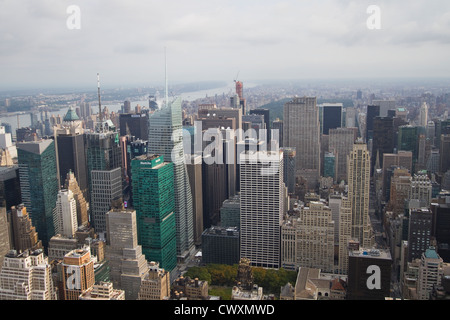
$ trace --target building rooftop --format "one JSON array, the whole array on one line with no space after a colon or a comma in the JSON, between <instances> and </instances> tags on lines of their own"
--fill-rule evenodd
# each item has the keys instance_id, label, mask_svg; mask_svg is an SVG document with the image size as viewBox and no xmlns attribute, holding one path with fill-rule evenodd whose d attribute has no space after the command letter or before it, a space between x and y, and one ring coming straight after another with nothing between
<instances>
[{"instance_id":1,"label":"building rooftop","mask_svg":"<svg viewBox=\"0 0 450 320\"><path fill-rule=\"evenodd\" d=\"M390 252L388 250L376 249L369 249L361 248L358 250L350 250L349 252L349 256L352 257L373 258L383 259L392 260Z\"/></svg>"}]
</instances>

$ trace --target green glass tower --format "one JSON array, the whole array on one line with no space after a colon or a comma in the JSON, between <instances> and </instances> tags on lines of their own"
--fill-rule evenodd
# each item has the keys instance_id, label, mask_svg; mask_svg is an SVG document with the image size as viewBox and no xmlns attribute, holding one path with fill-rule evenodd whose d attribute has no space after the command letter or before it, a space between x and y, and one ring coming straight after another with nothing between
<instances>
[{"instance_id":1,"label":"green glass tower","mask_svg":"<svg viewBox=\"0 0 450 320\"><path fill-rule=\"evenodd\" d=\"M54 235L53 214L53 210L56 206L58 190L58 178L56 159L55 144L53 140L47 140L31 141L27 142L17 143L19 172L22 200L30 215L32 222L36 229L44 247L47 249L50 238Z\"/></svg>"},{"instance_id":2,"label":"green glass tower","mask_svg":"<svg viewBox=\"0 0 450 320\"><path fill-rule=\"evenodd\" d=\"M138 235L138 240L148 261L155 261L159 262L161 267L168 271L172 271L176 267L177 261L176 224L174 194L174 174L173 163L169 162L164 162L164 157L157 155L144 155L134 158L131 163L133 202L137 215Z\"/></svg>"}]
</instances>

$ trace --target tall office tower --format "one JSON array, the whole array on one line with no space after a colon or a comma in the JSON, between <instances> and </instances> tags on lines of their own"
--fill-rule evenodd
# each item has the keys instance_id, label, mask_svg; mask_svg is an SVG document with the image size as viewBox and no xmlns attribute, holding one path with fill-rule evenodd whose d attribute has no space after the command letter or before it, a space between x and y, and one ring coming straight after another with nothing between
<instances>
[{"instance_id":1,"label":"tall office tower","mask_svg":"<svg viewBox=\"0 0 450 320\"><path fill-rule=\"evenodd\" d=\"M264 116L259 114L252 114L250 115L244 115L242 116L243 128L244 132L245 132L250 129L254 129L256 132L257 137L253 137L267 142L267 137L261 136L260 135L260 130L267 130L265 121L264 120Z\"/></svg>"},{"instance_id":2,"label":"tall office tower","mask_svg":"<svg viewBox=\"0 0 450 320\"><path fill-rule=\"evenodd\" d=\"M146 276L142 281L140 289L138 296L138 300L164 300L169 299L170 295L170 272L160 268L158 263L154 262L149 262L149 271Z\"/></svg>"},{"instance_id":3,"label":"tall office tower","mask_svg":"<svg viewBox=\"0 0 450 320\"><path fill-rule=\"evenodd\" d=\"M20 189L19 170L18 165L13 165L11 166L0 166L0 206L4 206L9 211L11 207L20 204L22 201Z\"/></svg>"},{"instance_id":4,"label":"tall office tower","mask_svg":"<svg viewBox=\"0 0 450 320\"><path fill-rule=\"evenodd\" d=\"M270 110L268 109L252 109L254 110L250 110L249 114L252 115L262 115L264 118L265 127L267 130L267 141L270 141L271 137L271 133L270 128L271 130L270 115Z\"/></svg>"},{"instance_id":5,"label":"tall office tower","mask_svg":"<svg viewBox=\"0 0 450 320\"><path fill-rule=\"evenodd\" d=\"M440 173L443 174L447 172L450 168L450 134L443 134L442 136L441 134L440 145L440 150L439 169Z\"/></svg>"},{"instance_id":6,"label":"tall office tower","mask_svg":"<svg viewBox=\"0 0 450 320\"><path fill-rule=\"evenodd\" d=\"M176 267L177 261L176 238L176 223L173 198L174 198L174 178L173 163L169 162L164 162L164 157L156 155L143 155L132 160L132 184L134 208L137 216L138 240L142 247L143 253L149 261L158 261L161 267L170 272Z\"/></svg>"},{"instance_id":7,"label":"tall office tower","mask_svg":"<svg viewBox=\"0 0 450 320\"><path fill-rule=\"evenodd\" d=\"M221 221L220 225L223 227L235 227L240 228L240 195L235 195L225 200L222 205L220 209L220 215Z\"/></svg>"},{"instance_id":8,"label":"tall office tower","mask_svg":"<svg viewBox=\"0 0 450 320\"><path fill-rule=\"evenodd\" d=\"M63 189L58 192L58 196L55 209L54 210L54 218L55 234L59 234L68 238L73 238L78 228L77 213L76 201L75 200L72 191Z\"/></svg>"},{"instance_id":9,"label":"tall office tower","mask_svg":"<svg viewBox=\"0 0 450 320\"><path fill-rule=\"evenodd\" d=\"M0 273L0 300L57 300L57 296L53 282L52 275L52 268L42 250L27 250L20 252L13 250L5 255L2 267Z\"/></svg>"},{"instance_id":10,"label":"tall office tower","mask_svg":"<svg viewBox=\"0 0 450 320\"><path fill-rule=\"evenodd\" d=\"M380 109L380 115L381 117L385 117L388 115L388 111L391 110L395 110L396 108L396 101L394 100L373 100L372 103L374 105L378 105Z\"/></svg>"},{"instance_id":11,"label":"tall office tower","mask_svg":"<svg viewBox=\"0 0 450 320\"><path fill-rule=\"evenodd\" d=\"M96 131L86 134L88 177L90 192L90 216L91 222L97 233L101 234L106 231L106 221L105 216L111 207L111 202L114 198L122 196L121 148L119 142L119 134L110 127L111 123L108 121L97 123Z\"/></svg>"},{"instance_id":12,"label":"tall office tower","mask_svg":"<svg viewBox=\"0 0 450 320\"><path fill-rule=\"evenodd\" d=\"M233 265L239 263L239 228L235 227L228 227L214 226L205 230L202 235L202 263L208 264L212 263Z\"/></svg>"},{"instance_id":13,"label":"tall office tower","mask_svg":"<svg viewBox=\"0 0 450 320\"><path fill-rule=\"evenodd\" d=\"M416 259L420 259L422 256L431 245L433 220L433 216L431 211L427 208L419 208L415 209L409 209L409 216L408 239L408 261L411 262Z\"/></svg>"},{"instance_id":14,"label":"tall office tower","mask_svg":"<svg viewBox=\"0 0 450 320\"><path fill-rule=\"evenodd\" d=\"M308 207L303 207L300 212L300 216L297 225L297 258L299 267L308 267L321 269L325 272L334 272L334 221L332 221L332 216L331 209L323 203L319 202L311 201Z\"/></svg>"},{"instance_id":15,"label":"tall office tower","mask_svg":"<svg viewBox=\"0 0 450 320\"><path fill-rule=\"evenodd\" d=\"M383 167L383 153L393 153L394 149L394 138L393 119L388 117L376 117L374 120L373 142L372 146L371 155L372 158L371 167L374 168L375 163L376 159L375 155L378 153L381 161L380 166ZM373 169L371 171L371 176L373 173Z\"/></svg>"},{"instance_id":16,"label":"tall office tower","mask_svg":"<svg viewBox=\"0 0 450 320\"><path fill-rule=\"evenodd\" d=\"M137 139L148 141L148 118L147 113L144 112L139 114L132 114L128 113L119 115L119 120L120 136L128 135L129 136L133 136Z\"/></svg>"},{"instance_id":17,"label":"tall office tower","mask_svg":"<svg viewBox=\"0 0 450 320\"><path fill-rule=\"evenodd\" d=\"M305 178L308 182L308 188L315 188L318 182L320 173L320 141L319 110L317 106L315 97L302 97L304 98L295 97L292 101L288 102L284 105L283 146L295 147L297 151L296 168L296 176Z\"/></svg>"},{"instance_id":18,"label":"tall office tower","mask_svg":"<svg viewBox=\"0 0 450 320\"><path fill-rule=\"evenodd\" d=\"M339 128L335 129L329 129L329 142L328 151L335 153L337 157L336 164L337 162L336 179L338 183L343 180L347 180L347 157L353 149L353 145L356 139L356 130L353 128Z\"/></svg>"},{"instance_id":19,"label":"tall office tower","mask_svg":"<svg viewBox=\"0 0 450 320\"><path fill-rule=\"evenodd\" d=\"M369 191L370 185L370 156L366 146L361 140L357 140L354 145L353 150L349 155L347 160L348 170L348 197L351 203L352 209L352 238L357 239L362 246L370 248L373 244L373 237L370 223L369 212L369 199L370 195Z\"/></svg>"},{"instance_id":20,"label":"tall office tower","mask_svg":"<svg viewBox=\"0 0 450 320\"><path fill-rule=\"evenodd\" d=\"M289 194L290 193L294 193L295 191L295 179L296 157L296 149L294 148L284 147L286 148L280 148L283 153L283 165L284 169L283 174L283 181L288 189Z\"/></svg>"},{"instance_id":21,"label":"tall office tower","mask_svg":"<svg viewBox=\"0 0 450 320\"><path fill-rule=\"evenodd\" d=\"M89 247L84 247L81 249L76 249L71 251L65 255L63 260L61 263L60 274L59 276L62 280L62 288L63 300L78 300L80 295L86 292L92 288L95 282L94 265L94 261L90 253Z\"/></svg>"},{"instance_id":22,"label":"tall office tower","mask_svg":"<svg viewBox=\"0 0 450 320\"><path fill-rule=\"evenodd\" d=\"M33 251L42 248L42 241L38 239L38 234L36 231L36 227L33 226L32 221L29 215L28 215L26 207L21 204L16 207L15 206L11 207L11 227L12 233L11 238L13 242L12 246L15 250L19 252L24 251L29 249Z\"/></svg>"},{"instance_id":23,"label":"tall office tower","mask_svg":"<svg viewBox=\"0 0 450 320\"><path fill-rule=\"evenodd\" d=\"M0 207L0 270L3 263L4 257L10 250L12 246L11 239L10 230L9 232L10 225L7 218L6 212L6 208L2 207Z\"/></svg>"},{"instance_id":24,"label":"tall office tower","mask_svg":"<svg viewBox=\"0 0 450 320\"><path fill-rule=\"evenodd\" d=\"M425 102L423 102L420 108L419 119L419 126L423 127L427 127L428 123L428 112L429 108L427 103Z\"/></svg>"},{"instance_id":25,"label":"tall office tower","mask_svg":"<svg viewBox=\"0 0 450 320\"><path fill-rule=\"evenodd\" d=\"M395 216L402 214L405 210L405 201L409 199L409 196L411 192L411 176L407 169L397 168L393 170L393 175L391 179L390 195L389 200L388 207L387 205L389 211L392 211Z\"/></svg>"},{"instance_id":26,"label":"tall office tower","mask_svg":"<svg viewBox=\"0 0 450 320\"><path fill-rule=\"evenodd\" d=\"M181 115L181 99L179 97L174 101L168 102L160 109L149 115L149 132L148 153L162 155L166 161L173 162L174 176L176 229L177 241L177 254L179 259L183 260L189 256L195 248L194 239L192 194L187 171L183 147L183 139Z\"/></svg>"},{"instance_id":27,"label":"tall office tower","mask_svg":"<svg viewBox=\"0 0 450 320\"><path fill-rule=\"evenodd\" d=\"M419 131L419 127L409 125L405 125L398 128L398 142L397 144L398 150L407 151L411 151L413 156L413 164L417 163L418 153L418 145Z\"/></svg>"},{"instance_id":28,"label":"tall office tower","mask_svg":"<svg viewBox=\"0 0 450 320\"><path fill-rule=\"evenodd\" d=\"M321 105L323 109L322 114L322 127L323 129L322 134L328 135L330 129L334 129L339 128L342 126L342 116L343 104L341 103L329 103Z\"/></svg>"},{"instance_id":29,"label":"tall office tower","mask_svg":"<svg viewBox=\"0 0 450 320\"><path fill-rule=\"evenodd\" d=\"M347 299L352 300L385 300L385 298L390 297L392 259L389 250L381 250L361 248L358 250L349 250L349 262L347 295Z\"/></svg>"},{"instance_id":30,"label":"tall office tower","mask_svg":"<svg viewBox=\"0 0 450 320\"><path fill-rule=\"evenodd\" d=\"M377 105L369 105L367 106L366 123L366 133L365 138L366 136L366 142L367 142L371 139L373 139L373 132L374 128L373 124L375 118L380 116L380 107Z\"/></svg>"},{"instance_id":31,"label":"tall office tower","mask_svg":"<svg viewBox=\"0 0 450 320\"><path fill-rule=\"evenodd\" d=\"M436 251L435 247L430 247L422 254L418 272L417 291L417 296L419 300L430 300L430 294L434 286L439 286L441 283L443 272L443 260Z\"/></svg>"},{"instance_id":32,"label":"tall office tower","mask_svg":"<svg viewBox=\"0 0 450 320\"><path fill-rule=\"evenodd\" d=\"M7 133L4 126L0 126L0 148L8 150L9 154L10 154L11 158L17 158L17 149L15 145L13 145L12 141L12 137L11 133Z\"/></svg>"},{"instance_id":33,"label":"tall office tower","mask_svg":"<svg viewBox=\"0 0 450 320\"><path fill-rule=\"evenodd\" d=\"M136 211L134 210L119 208L115 208L107 213L107 244L105 252L105 258L109 261L110 271L110 278L115 288L119 288L125 290L125 296L126 300L136 300L140 289L141 283L148 273L149 267L145 256L142 252L142 246L138 245L138 235Z\"/></svg>"},{"instance_id":34,"label":"tall office tower","mask_svg":"<svg viewBox=\"0 0 450 320\"><path fill-rule=\"evenodd\" d=\"M58 192L57 163L55 148L55 144L53 140L42 140L38 141L34 141L18 143L18 158L20 183L22 198L24 204L35 226L44 247L47 248L49 239L54 235L53 214L53 210L55 206Z\"/></svg>"},{"instance_id":35,"label":"tall office tower","mask_svg":"<svg viewBox=\"0 0 450 320\"><path fill-rule=\"evenodd\" d=\"M194 242L196 246L201 245L202 238L202 233L204 229L203 222L203 216L204 212L203 207L203 199L202 164L202 155L190 155L190 160L187 164L187 170L189 178L189 181L191 188L193 204L193 208Z\"/></svg>"},{"instance_id":36,"label":"tall office tower","mask_svg":"<svg viewBox=\"0 0 450 320\"><path fill-rule=\"evenodd\" d=\"M252 265L269 268L279 268L280 262L280 228L282 217L284 213L284 191L285 187L283 181L283 152L249 151L241 154L240 159L241 167L240 174L241 192L240 190L241 213L240 226L241 230L240 257L245 258L250 260Z\"/></svg>"},{"instance_id":37,"label":"tall office tower","mask_svg":"<svg viewBox=\"0 0 450 320\"><path fill-rule=\"evenodd\" d=\"M431 151L431 141L426 139L425 135L421 134L420 134L418 138L418 147L417 162L415 168L415 172L420 172L418 171L426 170L426 163Z\"/></svg>"},{"instance_id":38,"label":"tall office tower","mask_svg":"<svg viewBox=\"0 0 450 320\"><path fill-rule=\"evenodd\" d=\"M88 184L85 143L84 138L84 130L80 120L71 107L70 106L67 113L64 117L63 123L61 127L55 127L54 131L56 144L55 145L56 151L58 158L58 178L61 186L64 182L69 171L74 173L80 188L85 198L89 196L88 189Z\"/></svg>"},{"instance_id":39,"label":"tall office tower","mask_svg":"<svg viewBox=\"0 0 450 320\"><path fill-rule=\"evenodd\" d=\"M412 177L411 182L410 193L408 199L415 199L419 200L420 207L428 208L431 202L432 196L432 184L430 178L425 174L416 174Z\"/></svg>"},{"instance_id":40,"label":"tall office tower","mask_svg":"<svg viewBox=\"0 0 450 320\"><path fill-rule=\"evenodd\" d=\"M348 262L350 242L352 241L352 208L350 200L344 197L341 200L339 208L339 223L338 256L338 267L337 273L348 275Z\"/></svg>"},{"instance_id":41,"label":"tall office tower","mask_svg":"<svg viewBox=\"0 0 450 320\"><path fill-rule=\"evenodd\" d=\"M274 130L274 132L278 132L279 147L281 148L284 147L283 140L283 120L281 120L277 118L272 123L271 130Z\"/></svg>"},{"instance_id":42,"label":"tall office tower","mask_svg":"<svg viewBox=\"0 0 450 320\"><path fill-rule=\"evenodd\" d=\"M242 119L243 113L241 109L229 108L217 108L214 104L213 106L207 105L199 105L198 114L198 121L202 121L209 118L214 117L214 116L219 119L234 119L235 121L236 129L242 129ZM243 137L239 136L237 138L239 142ZM220 126L226 127L222 123ZM207 127L202 127L202 129L207 129Z\"/></svg>"},{"instance_id":43,"label":"tall office tower","mask_svg":"<svg viewBox=\"0 0 450 320\"><path fill-rule=\"evenodd\" d=\"M66 176L64 183L64 189L71 191L75 200L76 205L77 219L78 226L84 225L88 225L89 221L88 212L89 206L79 186L76 178L73 172L69 171Z\"/></svg>"}]
</instances>

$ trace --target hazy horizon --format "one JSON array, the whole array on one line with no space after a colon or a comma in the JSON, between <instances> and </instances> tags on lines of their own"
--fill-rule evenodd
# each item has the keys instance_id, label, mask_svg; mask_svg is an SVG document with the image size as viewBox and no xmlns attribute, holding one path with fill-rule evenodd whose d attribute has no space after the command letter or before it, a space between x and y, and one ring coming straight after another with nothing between
<instances>
[{"instance_id":1,"label":"hazy horizon","mask_svg":"<svg viewBox=\"0 0 450 320\"><path fill-rule=\"evenodd\" d=\"M0 80L0 91L39 88L96 88L96 73L101 73L101 88L152 86L164 83L165 71L164 64L166 47L168 66L168 79L171 84L207 81L224 81L231 84L236 77L244 82L330 80L416 78L450 78L450 2L442 0L430 2L422 0L405 1L327 0L316 2L301 0L274 1L270 0L220 1L149 1L99 0L94 2L85 0L1 0L0 5L0 66L2 73ZM370 30L366 22L372 15L366 10L375 3L380 9L380 29ZM67 9L74 4L79 10L79 29L69 29L70 25L74 26L73 12Z\"/></svg>"}]
</instances>

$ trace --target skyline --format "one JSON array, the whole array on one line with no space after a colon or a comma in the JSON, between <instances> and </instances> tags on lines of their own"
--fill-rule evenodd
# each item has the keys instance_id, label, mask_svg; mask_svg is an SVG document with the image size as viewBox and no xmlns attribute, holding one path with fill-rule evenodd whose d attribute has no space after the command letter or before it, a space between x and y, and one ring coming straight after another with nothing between
<instances>
[{"instance_id":1,"label":"skyline","mask_svg":"<svg viewBox=\"0 0 450 320\"><path fill-rule=\"evenodd\" d=\"M211 1L183 2L174 0L169 3L129 1L59 1L50 0L22 1L2 0L0 4L0 66L3 76L0 83L1 90L38 87L91 87L96 72L102 75L102 87L151 85L165 82L164 48L167 48L168 71L168 83L225 80L231 82L237 77L248 82L270 80L313 79L398 78L447 78L450 73L450 2L436 1L431 4L423 0L390 2L386 0L373 2L365 1L325 0L319 4L302 1ZM370 30L366 24L371 15L367 10L370 5L377 5L380 9L381 29ZM71 13L67 8L75 4L80 10L80 29L69 29Z\"/></svg>"}]
</instances>

